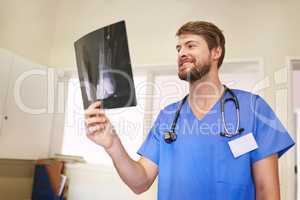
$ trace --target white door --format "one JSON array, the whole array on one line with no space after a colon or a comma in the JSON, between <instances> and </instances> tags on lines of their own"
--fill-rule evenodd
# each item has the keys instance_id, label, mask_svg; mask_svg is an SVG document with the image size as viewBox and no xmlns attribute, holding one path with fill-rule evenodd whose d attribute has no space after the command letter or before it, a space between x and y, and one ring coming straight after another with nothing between
<instances>
[{"instance_id":1,"label":"white door","mask_svg":"<svg viewBox=\"0 0 300 200\"><path fill-rule=\"evenodd\" d=\"M47 156L49 151L50 135L50 131L52 119L52 115L47 113L48 104L47 101L48 90L47 85L47 68L34 64L19 57L15 56L11 70L7 95L4 112L3 114L7 118L3 121L0 139L0 158L21 159L35 159Z\"/></svg>"},{"instance_id":2,"label":"white door","mask_svg":"<svg viewBox=\"0 0 300 200\"><path fill-rule=\"evenodd\" d=\"M299 136L300 134L300 109L299 109L297 110L296 110L294 114L295 114L295 127L296 135ZM300 141L300 137L297 137L296 145L297 150L296 148L297 162L298 169L299 171L300 161L299 157L300 153L300 145L297 145ZM298 181L297 188L297 200L300 200L300 183L299 185L300 175L298 171L297 176L297 183Z\"/></svg>"},{"instance_id":3,"label":"white door","mask_svg":"<svg viewBox=\"0 0 300 200\"><path fill-rule=\"evenodd\" d=\"M289 168L291 172L290 175L290 179L295 178L295 182L298 187L292 186L293 194L297 193L297 199L300 200L300 187L299 165L300 161L299 157L300 149L299 143L300 137L299 138L300 132L300 97L299 93L300 73L300 57L287 57L287 64L288 80L286 86L289 90L288 103L289 101L288 108L288 121L289 129L292 135L296 142L296 148L293 148L289 155L288 159L289 163ZM297 175L294 171L295 164L298 169ZM290 187L291 184L286 186Z\"/></svg>"},{"instance_id":4,"label":"white door","mask_svg":"<svg viewBox=\"0 0 300 200\"><path fill-rule=\"evenodd\" d=\"M13 61L13 55L9 53L9 52L2 49L0 49L0 91L0 135L1 137L1 133L2 121L4 120L5 104L6 99L7 95L9 79L10 68Z\"/></svg>"}]
</instances>

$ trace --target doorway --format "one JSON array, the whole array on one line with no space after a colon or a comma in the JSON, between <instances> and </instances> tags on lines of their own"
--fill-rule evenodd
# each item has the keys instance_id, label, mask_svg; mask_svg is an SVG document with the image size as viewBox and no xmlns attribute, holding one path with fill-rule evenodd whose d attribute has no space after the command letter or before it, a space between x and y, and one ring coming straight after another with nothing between
<instances>
[{"instance_id":1,"label":"doorway","mask_svg":"<svg viewBox=\"0 0 300 200\"><path fill-rule=\"evenodd\" d=\"M300 175L296 172L299 170L300 162L300 157L299 159L300 151L300 144L299 146L300 139L299 134L300 136L300 95L299 91L300 79L300 57L288 57L287 60L288 72L289 80L288 84L289 94L289 118L290 116L289 125L289 129L294 138L296 142L296 148L294 154L294 163L296 164L294 172L294 174L296 174L295 178L296 188L294 192L295 196L297 196L296 200L300 200Z\"/></svg>"}]
</instances>

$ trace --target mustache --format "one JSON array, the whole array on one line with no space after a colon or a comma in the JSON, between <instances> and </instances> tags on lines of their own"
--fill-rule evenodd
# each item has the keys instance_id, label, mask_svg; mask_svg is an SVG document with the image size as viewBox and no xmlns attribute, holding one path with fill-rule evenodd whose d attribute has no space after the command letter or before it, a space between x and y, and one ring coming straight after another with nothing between
<instances>
[{"instance_id":1,"label":"mustache","mask_svg":"<svg viewBox=\"0 0 300 200\"><path fill-rule=\"evenodd\" d=\"M193 58L182 58L178 60L178 65L180 66L187 62L189 62L194 63L195 61L195 59Z\"/></svg>"}]
</instances>

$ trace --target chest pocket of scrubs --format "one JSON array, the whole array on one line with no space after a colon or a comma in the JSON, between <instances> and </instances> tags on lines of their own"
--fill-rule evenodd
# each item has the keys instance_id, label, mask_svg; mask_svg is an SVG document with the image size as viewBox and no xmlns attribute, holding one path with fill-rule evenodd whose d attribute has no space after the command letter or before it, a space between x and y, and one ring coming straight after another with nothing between
<instances>
[{"instance_id":1,"label":"chest pocket of scrubs","mask_svg":"<svg viewBox=\"0 0 300 200\"><path fill-rule=\"evenodd\" d=\"M217 177L216 178L217 184L223 185L223 187L228 189L231 188L234 190L240 190L247 189L247 188L252 182L251 173L250 154L248 153L245 154L238 157L239 158L234 158L234 157L229 147L228 142L231 139L225 138L221 138L218 144L217 149L217 174L216 172ZM240 191L235 191L238 192L242 192Z\"/></svg>"},{"instance_id":2,"label":"chest pocket of scrubs","mask_svg":"<svg viewBox=\"0 0 300 200\"><path fill-rule=\"evenodd\" d=\"M228 183L247 186L251 177L251 169L250 154L248 153L242 155L236 158L233 155L229 146L228 142L248 133L251 128L247 126L249 122L245 122L245 117L241 118L241 123L239 127L245 128L241 136L234 137L230 138L222 137L217 137L217 142L218 146L216 147L218 152L218 165L217 178L218 182ZM227 129L228 127L230 133L233 133L235 131L237 124L237 117L235 114L236 110L234 105L231 101L225 104L225 113L224 113L226 121ZM224 132L224 126L222 123L222 129Z\"/></svg>"}]
</instances>

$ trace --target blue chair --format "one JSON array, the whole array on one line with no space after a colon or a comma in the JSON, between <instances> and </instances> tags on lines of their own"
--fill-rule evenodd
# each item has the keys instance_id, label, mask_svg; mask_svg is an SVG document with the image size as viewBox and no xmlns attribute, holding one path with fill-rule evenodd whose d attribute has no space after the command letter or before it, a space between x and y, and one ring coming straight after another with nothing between
<instances>
[{"instance_id":1,"label":"blue chair","mask_svg":"<svg viewBox=\"0 0 300 200\"><path fill-rule=\"evenodd\" d=\"M50 180L46 169L44 165L36 165L35 167L34 180L32 194L32 200L64 200L63 195L59 196L56 195L51 186Z\"/></svg>"}]
</instances>

